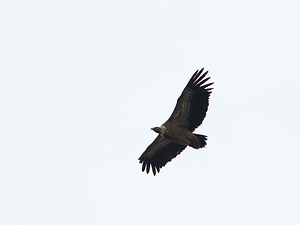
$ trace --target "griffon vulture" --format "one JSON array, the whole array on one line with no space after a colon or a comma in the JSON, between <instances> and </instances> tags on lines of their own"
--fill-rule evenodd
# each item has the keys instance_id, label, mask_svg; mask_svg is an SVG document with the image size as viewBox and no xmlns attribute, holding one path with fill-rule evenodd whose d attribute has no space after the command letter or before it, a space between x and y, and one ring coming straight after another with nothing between
<instances>
[{"instance_id":1,"label":"griffon vulture","mask_svg":"<svg viewBox=\"0 0 300 225\"><path fill-rule=\"evenodd\" d=\"M192 133L202 122L205 118L209 103L209 97L213 88L207 88L214 83L205 83L211 78L206 76L208 71L202 74L204 67L200 71L196 71L191 78L178 99L174 110L169 119L159 127L150 128L158 134L155 140L151 143L140 157L138 162L142 163L142 171L149 173L151 165L154 176L164 166L183 151L188 145L196 149L203 148L206 144L207 136L199 134Z\"/></svg>"}]
</instances>

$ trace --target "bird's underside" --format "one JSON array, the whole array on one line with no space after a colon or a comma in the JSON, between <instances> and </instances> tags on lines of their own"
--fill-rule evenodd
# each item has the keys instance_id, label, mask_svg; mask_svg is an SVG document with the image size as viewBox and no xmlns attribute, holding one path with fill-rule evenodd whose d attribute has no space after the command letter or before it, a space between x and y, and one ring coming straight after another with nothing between
<instances>
[{"instance_id":1,"label":"bird's underside","mask_svg":"<svg viewBox=\"0 0 300 225\"><path fill-rule=\"evenodd\" d=\"M149 173L151 166L154 176L164 166L183 151L188 146L198 149L199 148L203 148L206 144L207 137L204 135L196 134L192 133L202 122L204 120L207 110L209 102L209 98L212 88L207 88L214 83L205 84L211 77L206 78L207 71L202 74L204 68L199 71L196 71L184 89L178 100L174 110L170 117L162 126L158 127L152 128L158 135L155 140L151 143L140 157L138 162L142 163L142 171Z\"/></svg>"}]
</instances>

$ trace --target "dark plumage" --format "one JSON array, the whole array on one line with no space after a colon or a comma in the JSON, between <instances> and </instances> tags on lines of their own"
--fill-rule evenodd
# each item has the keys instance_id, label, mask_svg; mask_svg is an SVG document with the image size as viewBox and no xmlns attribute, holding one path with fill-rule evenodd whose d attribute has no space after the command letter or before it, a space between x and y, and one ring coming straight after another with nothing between
<instances>
[{"instance_id":1,"label":"dark plumage","mask_svg":"<svg viewBox=\"0 0 300 225\"><path fill-rule=\"evenodd\" d=\"M149 173L151 166L154 176L164 166L184 150L188 145L196 149L205 147L207 139L205 135L193 134L192 132L204 121L209 103L209 98L212 88L207 88L214 83L204 84L211 78L206 76L208 71L202 74L204 67L200 71L196 71L191 78L178 99L174 110L169 119L164 124L159 127L151 128L159 134L153 142L151 143L140 157L138 162L142 163L142 171Z\"/></svg>"}]
</instances>

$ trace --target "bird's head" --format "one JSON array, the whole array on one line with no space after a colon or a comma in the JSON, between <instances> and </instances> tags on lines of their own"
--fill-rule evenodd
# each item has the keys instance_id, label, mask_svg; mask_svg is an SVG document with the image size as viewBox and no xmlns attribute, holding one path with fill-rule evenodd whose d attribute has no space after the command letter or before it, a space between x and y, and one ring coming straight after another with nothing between
<instances>
[{"instance_id":1,"label":"bird's head","mask_svg":"<svg viewBox=\"0 0 300 225\"><path fill-rule=\"evenodd\" d=\"M150 129L152 130L159 134L164 135L164 134L166 130L165 126L162 125L161 127L155 127Z\"/></svg>"}]
</instances>

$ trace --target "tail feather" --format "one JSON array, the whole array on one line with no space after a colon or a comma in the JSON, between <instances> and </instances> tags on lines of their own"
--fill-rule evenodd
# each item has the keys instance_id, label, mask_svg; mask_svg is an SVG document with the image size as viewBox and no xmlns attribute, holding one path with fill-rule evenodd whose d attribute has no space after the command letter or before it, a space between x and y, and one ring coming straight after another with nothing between
<instances>
[{"instance_id":1,"label":"tail feather","mask_svg":"<svg viewBox=\"0 0 300 225\"><path fill-rule=\"evenodd\" d=\"M199 147L201 148L205 147L207 143L206 144L207 136L199 134L195 134L195 136L197 136L199 140Z\"/></svg>"}]
</instances>

